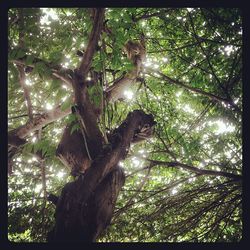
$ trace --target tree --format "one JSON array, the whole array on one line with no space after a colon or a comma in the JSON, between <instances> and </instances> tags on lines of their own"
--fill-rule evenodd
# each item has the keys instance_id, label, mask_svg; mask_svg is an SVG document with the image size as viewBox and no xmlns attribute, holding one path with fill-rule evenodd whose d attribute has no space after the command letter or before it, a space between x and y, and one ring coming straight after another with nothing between
<instances>
[{"instance_id":1,"label":"tree","mask_svg":"<svg viewBox=\"0 0 250 250\"><path fill-rule=\"evenodd\" d=\"M242 62L242 42L241 14L239 9L194 9L190 8L172 9L139 8L73 9L34 9L9 9L9 77L8 82L9 106L8 161L9 179L9 239L16 241L167 241L212 241L239 241L241 237L241 189L242 185L241 164Z\"/></svg>"}]
</instances>

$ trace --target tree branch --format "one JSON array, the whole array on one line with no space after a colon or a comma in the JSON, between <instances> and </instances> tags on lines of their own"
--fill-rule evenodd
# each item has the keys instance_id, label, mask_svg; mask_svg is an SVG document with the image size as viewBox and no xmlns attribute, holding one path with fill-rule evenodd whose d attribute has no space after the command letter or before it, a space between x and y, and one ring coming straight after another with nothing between
<instances>
[{"instance_id":1,"label":"tree branch","mask_svg":"<svg viewBox=\"0 0 250 250\"><path fill-rule=\"evenodd\" d=\"M195 29L192 17L190 13L188 13L192 29L194 36L196 40L197 41L199 46L207 61L210 69L212 73L219 85L220 86L221 86L223 90L224 90L220 80L216 74L208 56L205 50L201 44L201 42L195 30Z\"/></svg>"},{"instance_id":2,"label":"tree branch","mask_svg":"<svg viewBox=\"0 0 250 250\"><path fill-rule=\"evenodd\" d=\"M135 22L139 22L137 21L144 19L148 19L152 17L157 17L161 18L164 14L165 15L173 9L169 9L165 10L163 9L159 12L150 13L144 12L145 13L141 15L142 16L132 17L132 20Z\"/></svg>"},{"instance_id":3,"label":"tree branch","mask_svg":"<svg viewBox=\"0 0 250 250\"><path fill-rule=\"evenodd\" d=\"M125 45L127 52L128 59L130 59L134 65L133 69L126 73L123 77L116 80L115 81L112 85L108 87L105 91L107 101L110 101L115 102L116 100L124 98L124 90L137 80L138 75L141 69L142 62L145 60L145 56L146 54L145 47L141 45L145 42L142 39L141 43L138 43L130 41Z\"/></svg>"},{"instance_id":4,"label":"tree branch","mask_svg":"<svg viewBox=\"0 0 250 250\"><path fill-rule=\"evenodd\" d=\"M82 128L82 134L86 143L88 138L88 143L91 148L95 147L97 156L101 148L103 139L102 134L98 126L97 121L98 116L95 111L95 107L90 100L87 89L86 77L91 65L92 61L98 42L103 26L104 13L104 9L93 9L94 15L94 21L92 30L89 39L88 44L79 68L74 73L72 82L74 91L75 101L77 105L77 109L76 110L80 124Z\"/></svg>"},{"instance_id":5,"label":"tree branch","mask_svg":"<svg viewBox=\"0 0 250 250\"><path fill-rule=\"evenodd\" d=\"M43 114L39 115L32 120L34 121L29 121L25 124L15 129L10 131L8 134L8 144L17 147L24 144L26 141L23 139L32 132L36 130L40 129L44 126L61 118L62 118L71 113L71 109L70 108L64 111L61 110L61 106L59 106L54 109L53 110Z\"/></svg>"},{"instance_id":6,"label":"tree branch","mask_svg":"<svg viewBox=\"0 0 250 250\"><path fill-rule=\"evenodd\" d=\"M226 102L227 104L228 100L225 98L223 98L210 93L204 91L200 89L189 86L184 83L177 80L175 80L158 71L152 70L154 69L149 69L150 72L159 74L162 78L170 82L184 88L196 93L198 93L208 97L209 98L217 102ZM153 75L151 75L155 77L157 76Z\"/></svg>"},{"instance_id":7,"label":"tree branch","mask_svg":"<svg viewBox=\"0 0 250 250\"><path fill-rule=\"evenodd\" d=\"M146 174L143 178L141 182L138 186L135 192L129 199L123 207L117 211L114 218L113 218L114 220L122 213L127 210L128 207L134 204L134 198L138 196L138 194L142 189L144 185L145 185L149 178L149 175L151 170L151 166L148 166L148 170Z\"/></svg>"},{"instance_id":8,"label":"tree branch","mask_svg":"<svg viewBox=\"0 0 250 250\"><path fill-rule=\"evenodd\" d=\"M110 152L103 152L103 155L95 159L90 168L87 169L84 176L84 182L80 178L76 181L80 187L81 193L81 202L84 203L90 196L97 186L114 167L118 165L119 161L125 157L127 153L127 149L128 149L135 133L136 129L138 129L139 124L149 123L153 116L145 114L142 110L136 110L130 113L129 113L126 119L119 127L114 135L115 136L114 141L112 144L112 148Z\"/></svg>"},{"instance_id":9,"label":"tree branch","mask_svg":"<svg viewBox=\"0 0 250 250\"><path fill-rule=\"evenodd\" d=\"M155 165L159 165L171 167L180 167L186 170L197 173L198 174L204 175L221 176L239 181L242 180L242 176L226 172L221 171L217 171L211 170L201 169L185 164L176 161L174 162L166 162L154 160L149 159L145 159Z\"/></svg>"},{"instance_id":10,"label":"tree branch","mask_svg":"<svg viewBox=\"0 0 250 250\"><path fill-rule=\"evenodd\" d=\"M71 72L72 74L72 70L68 69L63 69L62 66L58 65L54 65L39 58L34 58L33 63L28 65L25 64L25 61L27 57L27 55L25 55L25 56L19 59L9 60L12 62L16 64L24 67L24 66L28 66L32 68L32 69L35 68L35 64L39 62L40 62L44 63L47 67L51 69L52 73L52 75L66 83L69 87L72 87L72 80L69 76Z\"/></svg>"},{"instance_id":11,"label":"tree branch","mask_svg":"<svg viewBox=\"0 0 250 250\"><path fill-rule=\"evenodd\" d=\"M29 92L25 84L25 73L23 67L19 65L17 65L17 66L19 73L19 80L20 84L23 89L24 93L24 99L26 100L28 112L28 116L31 121L33 118L32 110L32 106Z\"/></svg>"},{"instance_id":12,"label":"tree branch","mask_svg":"<svg viewBox=\"0 0 250 250\"><path fill-rule=\"evenodd\" d=\"M105 10L104 8L99 8L94 10L94 22L93 26L89 39L87 47L81 62L78 72L82 77L85 77L89 70L92 62L93 56L95 52L101 32L103 27L103 23Z\"/></svg>"},{"instance_id":13,"label":"tree branch","mask_svg":"<svg viewBox=\"0 0 250 250\"><path fill-rule=\"evenodd\" d=\"M25 84L26 76L25 78L24 66L17 65L17 67L19 74L19 82L24 92L24 98L26 102L27 106L29 119L31 120L33 119L32 108L29 92ZM18 9L19 27L19 38L18 45L20 48L25 49L24 38L25 38L24 27L24 22L23 9Z\"/></svg>"},{"instance_id":14,"label":"tree branch","mask_svg":"<svg viewBox=\"0 0 250 250\"><path fill-rule=\"evenodd\" d=\"M225 103L231 106L236 112L241 113L241 112L240 108L231 101L231 99L220 97L216 95L209 93L198 88L196 88L189 86L184 83L177 80L173 79L158 71L152 69L148 69L150 72L155 73L156 73L164 79L171 83L172 83L184 88L196 93L206 96L210 99L217 102L222 103L224 102ZM153 77L157 77L155 75L151 74Z\"/></svg>"}]
</instances>

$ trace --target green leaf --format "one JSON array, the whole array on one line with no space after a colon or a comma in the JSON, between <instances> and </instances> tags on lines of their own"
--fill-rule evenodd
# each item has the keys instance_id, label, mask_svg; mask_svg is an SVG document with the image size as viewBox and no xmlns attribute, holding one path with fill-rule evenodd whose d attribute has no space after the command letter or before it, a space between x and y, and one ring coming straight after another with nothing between
<instances>
[{"instance_id":1,"label":"green leaf","mask_svg":"<svg viewBox=\"0 0 250 250\"><path fill-rule=\"evenodd\" d=\"M71 129L70 133L71 135L74 131L79 130L80 130L80 126L79 123L77 123L73 125Z\"/></svg>"},{"instance_id":2,"label":"green leaf","mask_svg":"<svg viewBox=\"0 0 250 250\"><path fill-rule=\"evenodd\" d=\"M25 61L25 65L31 65L33 62L35 57L32 55L28 55Z\"/></svg>"},{"instance_id":3,"label":"green leaf","mask_svg":"<svg viewBox=\"0 0 250 250\"><path fill-rule=\"evenodd\" d=\"M60 51L55 51L51 53L49 59L52 63L58 64L60 61L61 63L61 61L63 57L63 53Z\"/></svg>"},{"instance_id":4,"label":"green leaf","mask_svg":"<svg viewBox=\"0 0 250 250\"><path fill-rule=\"evenodd\" d=\"M48 149L45 155L47 156L45 157L51 157L55 156L56 152L56 147L52 145L51 144L48 148Z\"/></svg>"},{"instance_id":5,"label":"green leaf","mask_svg":"<svg viewBox=\"0 0 250 250\"><path fill-rule=\"evenodd\" d=\"M42 73L44 70L45 72L46 65L42 62L39 62L35 63L35 65L34 70L38 72L40 71Z\"/></svg>"},{"instance_id":6,"label":"green leaf","mask_svg":"<svg viewBox=\"0 0 250 250\"><path fill-rule=\"evenodd\" d=\"M103 66L102 61L100 60L95 60L97 61L93 62L93 67L95 70L96 71L101 71Z\"/></svg>"},{"instance_id":7,"label":"green leaf","mask_svg":"<svg viewBox=\"0 0 250 250\"><path fill-rule=\"evenodd\" d=\"M68 100L67 98L61 106L61 110L64 111L69 108L72 104L72 102L71 98L68 98Z\"/></svg>"},{"instance_id":8,"label":"green leaf","mask_svg":"<svg viewBox=\"0 0 250 250\"><path fill-rule=\"evenodd\" d=\"M25 144L23 148L23 152L27 153L31 153L33 149L34 145L31 143L27 143L29 144Z\"/></svg>"},{"instance_id":9,"label":"green leaf","mask_svg":"<svg viewBox=\"0 0 250 250\"><path fill-rule=\"evenodd\" d=\"M49 77L52 73L51 69L43 62L37 62L36 64L35 62L34 72L38 73L41 78L44 79L47 77Z\"/></svg>"},{"instance_id":10,"label":"green leaf","mask_svg":"<svg viewBox=\"0 0 250 250\"><path fill-rule=\"evenodd\" d=\"M10 53L9 55L10 59L10 60L23 58L26 54L26 51L22 49L18 48L14 48Z\"/></svg>"},{"instance_id":11,"label":"green leaf","mask_svg":"<svg viewBox=\"0 0 250 250\"><path fill-rule=\"evenodd\" d=\"M100 85L95 85L90 87L89 86L88 91L89 95L91 99L95 106L99 106L100 102L101 102L102 88Z\"/></svg>"},{"instance_id":12,"label":"green leaf","mask_svg":"<svg viewBox=\"0 0 250 250\"><path fill-rule=\"evenodd\" d=\"M65 46L66 49L70 48L72 45L72 37L70 36L68 36L65 40L64 42Z\"/></svg>"},{"instance_id":13,"label":"green leaf","mask_svg":"<svg viewBox=\"0 0 250 250\"><path fill-rule=\"evenodd\" d=\"M35 143L33 147L33 149L35 153L39 150L40 150L41 146L41 142L40 141L36 143Z\"/></svg>"},{"instance_id":14,"label":"green leaf","mask_svg":"<svg viewBox=\"0 0 250 250\"><path fill-rule=\"evenodd\" d=\"M18 50L17 48L15 48L10 52L9 56L11 61L12 60L17 58L16 57Z\"/></svg>"},{"instance_id":15,"label":"green leaf","mask_svg":"<svg viewBox=\"0 0 250 250\"><path fill-rule=\"evenodd\" d=\"M93 97L92 95L92 100L95 106L98 107L100 104L101 99L99 95L94 95Z\"/></svg>"},{"instance_id":16,"label":"green leaf","mask_svg":"<svg viewBox=\"0 0 250 250\"><path fill-rule=\"evenodd\" d=\"M47 152L48 148L44 146L42 148L42 154L44 157Z\"/></svg>"},{"instance_id":17,"label":"green leaf","mask_svg":"<svg viewBox=\"0 0 250 250\"><path fill-rule=\"evenodd\" d=\"M26 55L26 52L24 50L20 49L17 51L16 57L17 59L22 58Z\"/></svg>"},{"instance_id":18,"label":"green leaf","mask_svg":"<svg viewBox=\"0 0 250 250\"><path fill-rule=\"evenodd\" d=\"M52 81L49 89L51 92L57 91L55 90L62 89L60 88L62 84L60 80L56 79L52 79L54 80Z\"/></svg>"},{"instance_id":19,"label":"green leaf","mask_svg":"<svg viewBox=\"0 0 250 250\"><path fill-rule=\"evenodd\" d=\"M76 122L77 120L77 115L76 114L72 114L72 113L68 115L67 123L69 124L73 122Z\"/></svg>"},{"instance_id":20,"label":"green leaf","mask_svg":"<svg viewBox=\"0 0 250 250\"><path fill-rule=\"evenodd\" d=\"M24 57L26 53L25 52L24 50L19 49L16 55L17 60L18 59Z\"/></svg>"}]
</instances>

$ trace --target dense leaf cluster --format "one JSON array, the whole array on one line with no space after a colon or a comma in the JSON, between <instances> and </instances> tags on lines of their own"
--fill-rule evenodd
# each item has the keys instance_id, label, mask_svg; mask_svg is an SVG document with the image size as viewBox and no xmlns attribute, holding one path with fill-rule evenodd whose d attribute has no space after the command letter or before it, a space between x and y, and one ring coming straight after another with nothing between
<instances>
[{"instance_id":1,"label":"dense leaf cluster","mask_svg":"<svg viewBox=\"0 0 250 250\"><path fill-rule=\"evenodd\" d=\"M142 143L131 146L128 157L121 164L124 168L126 175L125 185L119 196L112 224L99 241L104 242L116 241L121 242L225 242L240 241L242 234L242 199L241 195L242 147L241 133L242 91L242 23L240 10L235 8L159 8L106 8L104 29L91 68L102 76L102 86L88 88L92 102L97 106L101 102L100 93L133 67L123 51L124 44L129 40L145 40L147 59L136 83L128 89L124 99L107 105L100 121L100 127L103 133L108 133L122 123L130 110L139 109L152 114L157 122L154 137ZM15 62L21 59L27 66L32 65L33 69L26 76L26 86L29 92L32 105L33 118L60 105L63 111L72 105L72 88L53 75L54 70L71 72L79 63L78 50L84 51L92 25L90 10L82 8L34 9L9 9L9 57L8 80L8 126L10 131L28 122L27 109ZM62 186L70 180L69 171L55 158L55 151L66 124L75 121L74 115L69 115L45 126L39 132L35 131L28 136L28 143L19 149L13 160L13 173L9 178L9 239L13 241L45 241L46 233L52 226L54 206L46 201L45 197L47 193L59 194ZM20 13L22 13L24 25L20 25ZM42 161L34 154L41 152ZM20 33L24 44L20 47Z\"/></svg>"}]
</instances>

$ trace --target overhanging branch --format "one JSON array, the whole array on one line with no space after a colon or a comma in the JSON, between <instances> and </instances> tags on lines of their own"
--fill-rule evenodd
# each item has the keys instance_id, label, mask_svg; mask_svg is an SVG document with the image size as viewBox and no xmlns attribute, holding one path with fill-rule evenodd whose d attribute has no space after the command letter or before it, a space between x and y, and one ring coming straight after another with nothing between
<instances>
[{"instance_id":1,"label":"overhanging branch","mask_svg":"<svg viewBox=\"0 0 250 250\"><path fill-rule=\"evenodd\" d=\"M204 91L200 89L189 86L182 82L171 78L168 76L158 71L152 69L148 69L149 72L151 73L155 73L157 74L164 79L171 83L179 86L189 90L196 93L201 94L208 97L209 98L217 102L226 102L227 104L228 100L225 98L223 98L210 93ZM156 77L156 76L152 74L152 76Z\"/></svg>"},{"instance_id":2,"label":"overhanging branch","mask_svg":"<svg viewBox=\"0 0 250 250\"><path fill-rule=\"evenodd\" d=\"M69 87L72 87L72 80L69 76L69 75L72 71L73 70L63 68L59 65L54 65L39 58L34 58L33 63L26 65L26 61L27 55L19 59L10 60L15 64L23 67L28 66L32 68L32 69L35 68L35 64L39 62L41 62L45 64L52 72L52 75L66 83Z\"/></svg>"},{"instance_id":3,"label":"overhanging branch","mask_svg":"<svg viewBox=\"0 0 250 250\"><path fill-rule=\"evenodd\" d=\"M96 8L98 9L94 9L94 16L93 27L89 38L87 47L80 65L78 72L81 76L85 77L89 70L92 62L93 56L95 52L101 32L103 27L103 23L105 10L104 8Z\"/></svg>"},{"instance_id":4,"label":"overhanging branch","mask_svg":"<svg viewBox=\"0 0 250 250\"><path fill-rule=\"evenodd\" d=\"M232 179L239 181L242 180L242 176L226 172L220 171L208 170L204 169L200 169L196 167L181 163L176 161L172 162L156 161L158 160L145 159L150 162L154 165L158 165L172 167L182 168L191 172L193 172L202 175L220 176Z\"/></svg>"},{"instance_id":5,"label":"overhanging branch","mask_svg":"<svg viewBox=\"0 0 250 250\"><path fill-rule=\"evenodd\" d=\"M207 97L212 100L220 103L224 103L229 105L237 112L241 114L241 110L240 109L237 105L233 103L231 99L225 98L209 93L198 88L195 88L184 83L180 81L173 79L166 75L158 71L152 69L148 69L148 70L154 78L155 77L161 77L167 81L178 86L182 87L195 93L197 93ZM160 76L156 76L152 74L155 73L159 75Z\"/></svg>"},{"instance_id":6,"label":"overhanging branch","mask_svg":"<svg viewBox=\"0 0 250 250\"><path fill-rule=\"evenodd\" d=\"M44 126L59 119L64 117L69 114L70 114L71 110L72 109L68 109L64 111L61 110L61 106L59 106L54 109L50 111L37 116L32 120L34 121L29 121L25 124L15 129L10 131L8 134L8 143L11 145L15 146L19 146L25 142L23 139L27 136L32 132L42 128ZM16 142L18 143L16 145L15 141Z\"/></svg>"}]
</instances>

